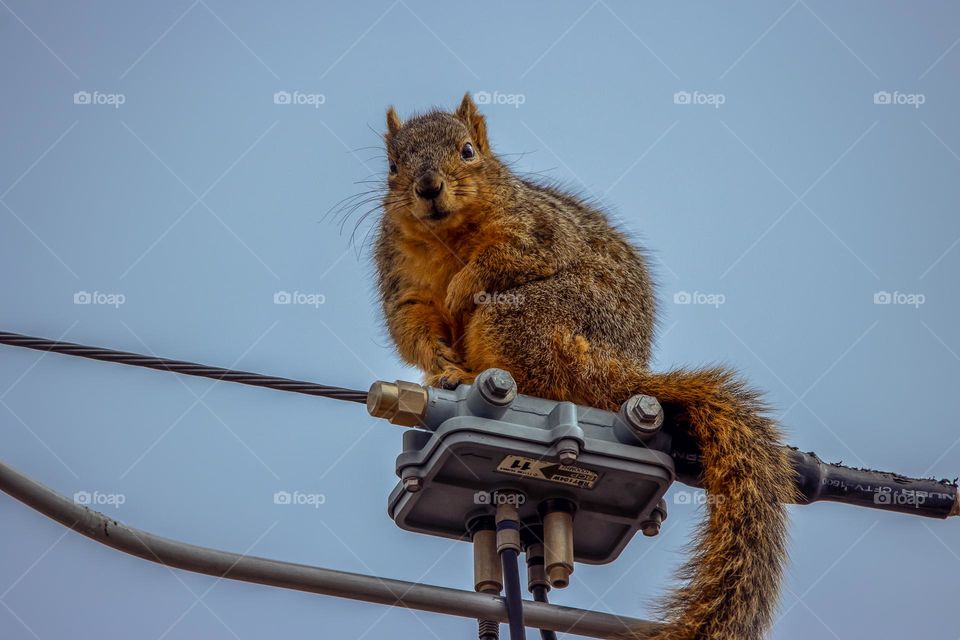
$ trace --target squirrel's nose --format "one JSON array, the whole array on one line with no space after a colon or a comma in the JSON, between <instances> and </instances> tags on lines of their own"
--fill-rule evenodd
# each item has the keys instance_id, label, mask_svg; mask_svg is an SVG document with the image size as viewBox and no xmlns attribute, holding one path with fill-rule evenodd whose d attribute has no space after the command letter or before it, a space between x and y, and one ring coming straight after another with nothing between
<instances>
[{"instance_id":1,"label":"squirrel's nose","mask_svg":"<svg viewBox=\"0 0 960 640\"><path fill-rule=\"evenodd\" d=\"M417 181L415 190L418 196L424 199L431 200L439 196L444 186L441 176L436 172L431 171L421 176Z\"/></svg>"}]
</instances>

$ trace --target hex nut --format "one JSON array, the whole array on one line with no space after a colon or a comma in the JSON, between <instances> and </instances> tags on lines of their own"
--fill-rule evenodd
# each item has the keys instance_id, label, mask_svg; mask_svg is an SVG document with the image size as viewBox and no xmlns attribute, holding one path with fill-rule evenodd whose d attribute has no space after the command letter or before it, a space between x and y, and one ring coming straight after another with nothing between
<instances>
[{"instance_id":1,"label":"hex nut","mask_svg":"<svg viewBox=\"0 0 960 640\"><path fill-rule=\"evenodd\" d=\"M640 394L633 396L625 402L621 409L621 416L639 436L649 436L657 432L662 426L664 419L663 410L658 400L652 396Z\"/></svg>"},{"instance_id":2,"label":"hex nut","mask_svg":"<svg viewBox=\"0 0 960 640\"><path fill-rule=\"evenodd\" d=\"M660 531L662 522L666 517L666 505L662 499L653 510L649 519L639 525L644 536L651 537L658 535Z\"/></svg>"},{"instance_id":3,"label":"hex nut","mask_svg":"<svg viewBox=\"0 0 960 640\"><path fill-rule=\"evenodd\" d=\"M557 452L560 462L565 465L570 465L576 462L579 456L580 450L580 446L578 442L571 438L564 438L557 443L558 452Z\"/></svg>"},{"instance_id":4,"label":"hex nut","mask_svg":"<svg viewBox=\"0 0 960 640\"><path fill-rule=\"evenodd\" d=\"M509 372L501 369L488 369L481 374L479 382L480 386L480 391L487 400L495 404L502 405L509 404L516 397L517 391L517 386L515 380Z\"/></svg>"},{"instance_id":5,"label":"hex nut","mask_svg":"<svg viewBox=\"0 0 960 640\"><path fill-rule=\"evenodd\" d=\"M645 395L640 395L634 406L634 410L637 416L642 420L646 422L654 422L662 411L662 409L657 399L651 396Z\"/></svg>"}]
</instances>

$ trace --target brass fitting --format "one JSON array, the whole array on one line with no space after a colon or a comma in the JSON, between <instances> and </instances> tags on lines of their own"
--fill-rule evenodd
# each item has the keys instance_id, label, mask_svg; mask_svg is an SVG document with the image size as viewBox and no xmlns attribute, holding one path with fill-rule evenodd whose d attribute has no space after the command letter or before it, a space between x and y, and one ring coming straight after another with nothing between
<instances>
[{"instance_id":1,"label":"brass fitting","mask_svg":"<svg viewBox=\"0 0 960 640\"><path fill-rule=\"evenodd\" d=\"M528 545L526 550L528 571L528 590L532 592L535 587L540 586L548 588L550 585L546 576L544 561L544 548L542 543L534 543Z\"/></svg>"},{"instance_id":2,"label":"brass fitting","mask_svg":"<svg viewBox=\"0 0 960 640\"><path fill-rule=\"evenodd\" d=\"M958 490L956 494L954 503L952 508L948 515L948 517L960 515L960 490Z\"/></svg>"},{"instance_id":3,"label":"brass fitting","mask_svg":"<svg viewBox=\"0 0 960 640\"><path fill-rule=\"evenodd\" d=\"M506 549L511 549L519 553L522 548L519 527L519 514L516 505L512 502L503 499L497 506L495 519L497 524L497 552L501 553ZM498 494L501 496L505 496L509 494ZM508 526L502 526L506 522Z\"/></svg>"},{"instance_id":4,"label":"brass fitting","mask_svg":"<svg viewBox=\"0 0 960 640\"><path fill-rule=\"evenodd\" d=\"M428 393L426 388L418 384L404 381L397 381L393 383L382 381L376 381L371 385L366 402L369 415L376 417L383 418L394 424L402 426L417 426L421 424L426 412L428 404Z\"/></svg>"},{"instance_id":5,"label":"brass fitting","mask_svg":"<svg viewBox=\"0 0 960 640\"><path fill-rule=\"evenodd\" d=\"M500 594L503 586L501 561L497 553L496 537L496 531L492 529L486 529L475 532L473 536L474 564L475 590L482 593Z\"/></svg>"},{"instance_id":6,"label":"brass fitting","mask_svg":"<svg viewBox=\"0 0 960 640\"><path fill-rule=\"evenodd\" d=\"M574 566L573 524L571 512L558 510L547 512L543 518L545 558L545 570L550 584L556 588L567 588Z\"/></svg>"}]
</instances>

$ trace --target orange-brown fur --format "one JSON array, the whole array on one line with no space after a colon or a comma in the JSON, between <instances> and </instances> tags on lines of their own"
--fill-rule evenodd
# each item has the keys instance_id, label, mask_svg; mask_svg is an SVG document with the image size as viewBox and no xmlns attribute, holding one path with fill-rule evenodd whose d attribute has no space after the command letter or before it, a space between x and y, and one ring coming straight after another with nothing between
<instances>
[{"instance_id":1,"label":"orange-brown fur","mask_svg":"<svg viewBox=\"0 0 960 640\"><path fill-rule=\"evenodd\" d=\"M657 638L675 640L752 640L762 637L771 622L785 558L786 516L783 504L793 501L790 463L779 445L780 435L758 396L727 370L714 368L653 373L648 368L655 321L653 286L643 256L597 207L560 189L517 177L489 148L485 120L467 94L455 113L435 111L402 122L392 107L387 113L386 149L391 166L375 250L380 292L388 329L402 358L424 370L427 384L449 386L472 381L476 373L493 366L511 371L523 393L615 410L627 397L640 392L656 396L671 414L685 417L702 452L704 467L703 483L710 497L709 513L698 534L694 554L681 573L684 583L663 604L668 626Z\"/></svg>"}]
</instances>

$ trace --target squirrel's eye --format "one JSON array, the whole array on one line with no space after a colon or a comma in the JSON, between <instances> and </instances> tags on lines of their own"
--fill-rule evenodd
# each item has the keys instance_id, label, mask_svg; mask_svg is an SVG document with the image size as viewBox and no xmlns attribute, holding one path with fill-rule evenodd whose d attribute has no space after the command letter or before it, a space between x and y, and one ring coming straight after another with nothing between
<instances>
[{"instance_id":1,"label":"squirrel's eye","mask_svg":"<svg viewBox=\"0 0 960 640\"><path fill-rule=\"evenodd\" d=\"M473 145L471 143L467 142L463 147L461 151L461 158L465 160L469 160L473 159L476 155Z\"/></svg>"},{"instance_id":2,"label":"squirrel's eye","mask_svg":"<svg viewBox=\"0 0 960 640\"><path fill-rule=\"evenodd\" d=\"M396 174L398 170L396 162L390 160L389 165L389 169L390 173L395 175Z\"/></svg>"}]
</instances>

